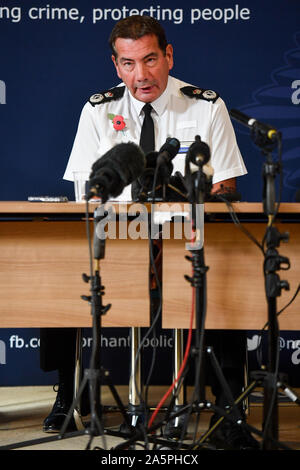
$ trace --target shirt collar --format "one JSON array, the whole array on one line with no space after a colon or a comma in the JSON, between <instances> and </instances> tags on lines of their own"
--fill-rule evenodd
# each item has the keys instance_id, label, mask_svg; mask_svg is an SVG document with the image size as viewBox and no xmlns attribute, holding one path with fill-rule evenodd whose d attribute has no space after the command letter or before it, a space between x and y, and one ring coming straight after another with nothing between
<instances>
[{"instance_id":1,"label":"shirt collar","mask_svg":"<svg viewBox=\"0 0 300 470\"><path fill-rule=\"evenodd\" d=\"M170 77L169 75L167 86L163 93L154 101L151 104L154 110L159 116L162 114L166 107L169 100L169 97L171 93L171 82ZM129 91L129 93L130 99L138 115L140 115L142 109L145 104L145 103L138 100L132 96Z\"/></svg>"}]
</instances>

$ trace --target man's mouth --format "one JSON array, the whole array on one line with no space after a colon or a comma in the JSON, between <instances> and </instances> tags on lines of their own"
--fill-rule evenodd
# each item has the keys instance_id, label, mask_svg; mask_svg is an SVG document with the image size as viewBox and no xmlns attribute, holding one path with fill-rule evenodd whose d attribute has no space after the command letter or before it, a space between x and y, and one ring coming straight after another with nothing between
<instances>
[{"instance_id":1,"label":"man's mouth","mask_svg":"<svg viewBox=\"0 0 300 470\"><path fill-rule=\"evenodd\" d=\"M144 92L148 92L152 90L153 86L149 85L150 86L140 87L140 91L141 90Z\"/></svg>"},{"instance_id":2,"label":"man's mouth","mask_svg":"<svg viewBox=\"0 0 300 470\"><path fill-rule=\"evenodd\" d=\"M148 83L146 84L140 84L136 86L137 90L141 90L141 91L146 93L151 91L153 88L155 84L153 83Z\"/></svg>"}]
</instances>

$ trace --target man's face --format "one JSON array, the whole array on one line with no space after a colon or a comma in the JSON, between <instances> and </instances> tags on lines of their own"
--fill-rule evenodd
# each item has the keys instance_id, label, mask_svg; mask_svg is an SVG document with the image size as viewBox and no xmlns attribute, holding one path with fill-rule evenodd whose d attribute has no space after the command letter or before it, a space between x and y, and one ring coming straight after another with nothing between
<instances>
[{"instance_id":1,"label":"man's face","mask_svg":"<svg viewBox=\"0 0 300 470\"><path fill-rule=\"evenodd\" d=\"M133 97L143 102L151 102L157 99L164 91L167 85L169 71L173 66L173 49L170 44L167 46L165 55L159 47L156 35L146 35L141 38L136 40L132 39L118 38L115 42L115 48L117 55L117 60L113 55L112 58L119 78L125 83Z\"/></svg>"}]
</instances>

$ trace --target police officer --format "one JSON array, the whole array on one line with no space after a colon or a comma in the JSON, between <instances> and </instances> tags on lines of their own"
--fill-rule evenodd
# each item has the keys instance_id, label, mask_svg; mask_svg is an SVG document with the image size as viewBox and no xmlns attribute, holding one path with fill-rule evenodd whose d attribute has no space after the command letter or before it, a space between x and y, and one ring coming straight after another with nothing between
<instances>
[{"instance_id":1,"label":"police officer","mask_svg":"<svg viewBox=\"0 0 300 470\"><path fill-rule=\"evenodd\" d=\"M225 104L217 92L183 82L168 75L173 66L173 48L167 42L163 28L154 18L145 16L132 16L120 21L114 26L110 38L113 62L118 76L122 81L118 86L93 95L85 105L82 111L75 140L65 173L63 178L73 181L73 171L89 171L93 163L116 144L129 141L140 144L144 120L150 118L153 128L153 141L148 150L159 150L168 136L176 137L183 145L189 146L198 134L209 145L211 152L211 165L214 171L212 193L220 192L225 186L226 191L235 191L236 178L247 173L244 163L237 145L235 136ZM58 431L71 404L70 395L73 389L69 379L73 370L71 362L63 359L60 348L54 345L45 329L41 349L43 370L59 369L59 383L57 398L51 413L44 421L44 431ZM210 334L210 344L214 345L226 378L235 398L239 395L244 384L243 378L246 337L239 332L226 331L217 335ZM240 449L255 448L258 443L245 431L236 433L226 422L222 430L224 440L229 441L231 447ZM215 382L212 389L216 396L216 403L226 407L226 399L220 386ZM184 172L184 155L178 154L173 161L174 171ZM60 331L61 337L74 344L74 330ZM131 201L131 189L128 185L117 200Z\"/></svg>"}]
</instances>

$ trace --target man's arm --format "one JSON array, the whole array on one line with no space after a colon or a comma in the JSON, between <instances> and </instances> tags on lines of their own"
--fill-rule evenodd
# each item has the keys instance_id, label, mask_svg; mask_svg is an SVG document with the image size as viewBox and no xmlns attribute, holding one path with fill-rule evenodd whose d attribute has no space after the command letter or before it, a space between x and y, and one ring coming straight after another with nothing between
<instances>
[{"instance_id":1,"label":"man's arm","mask_svg":"<svg viewBox=\"0 0 300 470\"><path fill-rule=\"evenodd\" d=\"M238 147L233 127L225 103L219 98L217 102L213 106L213 115L210 138L211 157L211 164L214 170L213 184L212 193L221 192L236 191L236 177L241 176L247 173L247 171ZM224 189L221 188L222 184Z\"/></svg>"},{"instance_id":2,"label":"man's arm","mask_svg":"<svg viewBox=\"0 0 300 470\"><path fill-rule=\"evenodd\" d=\"M63 178L72 181L73 179L73 171L90 171L92 165L97 157L97 153L100 143L100 139L99 126L96 125L94 114L94 109L90 103L86 103L82 110L70 157Z\"/></svg>"}]
</instances>

